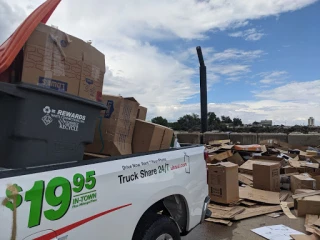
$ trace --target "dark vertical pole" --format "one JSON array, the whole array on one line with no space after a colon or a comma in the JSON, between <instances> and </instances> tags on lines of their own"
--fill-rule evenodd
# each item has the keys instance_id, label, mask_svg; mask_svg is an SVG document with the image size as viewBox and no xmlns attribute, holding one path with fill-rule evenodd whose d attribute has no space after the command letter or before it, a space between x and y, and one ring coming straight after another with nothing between
<instances>
[{"instance_id":1,"label":"dark vertical pole","mask_svg":"<svg viewBox=\"0 0 320 240\"><path fill-rule=\"evenodd\" d=\"M199 68L200 72L200 89L201 109L201 132L203 133L207 131L207 111L208 113L207 104L207 79L206 68L203 57L201 47L199 46L196 48L200 66Z\"/></svg>"}]
</instances>

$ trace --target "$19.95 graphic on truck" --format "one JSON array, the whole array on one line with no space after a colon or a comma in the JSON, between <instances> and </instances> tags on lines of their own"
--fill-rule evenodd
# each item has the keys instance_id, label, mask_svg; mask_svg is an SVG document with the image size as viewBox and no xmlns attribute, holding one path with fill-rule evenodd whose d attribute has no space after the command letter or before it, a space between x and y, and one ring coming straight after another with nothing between
<instances>
[{"instance_id":1,"label":"$19.95 graphic on truck","mask_svg":"<svg viewBox=\"0 0 320 240\"><path fill-rule=\"evenodd\" d=\"M7 187L6 192L6 198L3 203L5 207L13 211L29 201L30 208L28 220L28 227L30 228L35 227L41 224L41 218L44 217L48 220L53 221L61 219L69 210L70 208L77 208L97 201L97 193L95 189L96 184L95 171L89 171L84 174L78 173L73 175L72 183L67 179L63 177L53 177L50 181L46 182L42 180L35 181L32 187L25 191L21 186L14 184ZM45 210L43 209L44 201L51 207Z\"/></svg>"}]
</instances>

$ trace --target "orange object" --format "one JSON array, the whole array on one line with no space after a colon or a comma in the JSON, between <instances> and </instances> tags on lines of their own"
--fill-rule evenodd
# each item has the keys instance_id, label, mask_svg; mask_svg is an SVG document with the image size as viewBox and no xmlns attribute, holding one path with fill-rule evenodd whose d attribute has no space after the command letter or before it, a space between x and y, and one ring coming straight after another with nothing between
<instances>
[{"instance_id":1,"label":"orange object","mask_svg":"<svg viewBox=\"0 0 320 240\"><path fill-rule=\"evenodd\" d=\"M252 152L258 151L262 151L262 149L261 145L255 144L251 145L236 145L234 146L234 150L243 151L254 151Z\"/></svg>"},{"instance_id":2,"label":"orange object","mask_svg":"<svg viewBox=\"0 0 320 240\"><path fill-rule=\"evenodd\" d=\"M49 18L61 0L47 0L29 15L25 20L15 31L0 47L0 74L4 72L12 63L25 43L36 28L40 22L46 23Z\"/></svg>"}]
</instances>

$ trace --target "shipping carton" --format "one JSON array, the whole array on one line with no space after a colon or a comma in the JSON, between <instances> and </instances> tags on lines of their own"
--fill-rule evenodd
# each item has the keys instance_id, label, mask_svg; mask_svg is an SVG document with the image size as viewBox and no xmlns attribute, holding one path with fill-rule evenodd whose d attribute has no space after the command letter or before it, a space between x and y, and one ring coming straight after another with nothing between
<instances>
[{"instance_id":1,"label":"shipping carton","mask_svg":"<svg viewBox=\"0 0 320 240\"><path fill-rule=\"evenodd\" d=\"M173 130L160 125L147 122L137 119L136 122L133 136L133 140L132 145L133 153L145 152L154 151L162 149L168 149L171 143L173 134Z\"/></svg>"},{"instance_id":2,"label":"shipping carton","mask_svg":"<svg viewBox=\"0 0 320 240\"><path fill-rule=\"evenodd\" d=\"M67 34L55 28L40 23L27 41L23 49L22 68L21 80L16 77L18 76L10 77L15 79L14 81L20 81L79 96L90 100L101 101L104 74L105 72L105 59L104 55L92 46L82 40ZM15 75L21 75L16 70Z\"/></svg>"},{"instance_id":3,"label":"shipping carton","mask_svg":"<svg viewBox=\"0 0 320 240\"><path fill-rule=\"evenodd\" d=\"M261 160L248 160L243 164L239 167L239 172L248 174L252 174L253 172L253 164L258 163L274 163L279 164L281 165L284 160L280 159L280 161Z\"/></svg>"},{"instance_id":4,"label":"shipping carton","mask_svg":"<svg viewBox=\"0 0 320 240\"><path fill-rule=\"evenodd\" d=\"M27 41L24 48L24 53L22 74L21 81L27 83L33 84L63 92L69 93L74 95L78 95L81 76L83 55L82 51L87 43L81 40L52 27L42 24L40 24L31 35Z\"/></svg>"},{"instance_id":5,"label":"shipping carton","mask_svg":"<svg viewBox=\"0 0 320 240\"><path fill-rule=\"evenodd\" d=\"M227 204L237 202L239 199L238 175L238 165L228 162L222 162L218 164L207 164L208 170L209 188L209 192L211 200L215 202Z\"/></svg>"},{"instance_id":6,"label":"shipping carton","mask_svg":"<svg viewBox=\"0 0 320 240\"><path fill-rule=\"evenodd\" d=\"M316 185L316 180L310 177L311 176L301 175L294 175L290 177L291 192L294 193L296 189L315 189Z\"/></svg>"},{"instance_id":7,"label":"shipping carton","mask_svg":"<svg viewBox=\"0 0 320 240\"><path fill-rule=\"evenodd\" d=\"M262 162L261 163L257 163L253 164L253 188L269 191L279 192L280 190L280 164L278 163Z\"/></svg>"},{"instance_id":8,"label":"shipping carton","mask_svg":"<svg viewBox=\"0 0 320 240\"><path fill-rule=\"evenodd\" d=\"M86 152L102 154L114 156L119 155L126 155L132 153L132 146L131 148L133 134L135 123L137 113L139 104L134 98L124 98L120 96L104 95L103 94L102 99L103 103L107 106L108 109L100 112L100 118L97 120L94 138L94 142L86 147Z\"/></svg>"},{"instance_id":9,"label":"shipping carton","mask_svg":"<svg viewBox=\"0 0 320 240\"><path fill-rule=\"evenodd\" d=\"M139 106L137 117L137 119L144 120L144 121L146 120L147 112L147 108L142 106Z\"/></svg>"},{"instance_id":10,"label":"shipping carton","mask_svg":"<svg viewBox=\"0 0 320 240\"><path fill-rule=\"evenodd\" d=\"M86 44L84 49L83 55L83 59L81 77L79 89L79 96L87 99L100 102L102 95L103 83L105 71L105 56L99 51L95 48L89 44Z\"/></svg>"},{"instance_id":11,"label":"shipping carton","mask_svg":"<svg viewBox=\"0 0 320 240\"><path fill-rule=\"evenodd\" d=\"M302 198L296 199L294 201L294 205L298 217L302 217L306 215L306 214L319 215L320 215L320 195L313 195L315 196L310 196Z\"/></svg>"}]
</instances>

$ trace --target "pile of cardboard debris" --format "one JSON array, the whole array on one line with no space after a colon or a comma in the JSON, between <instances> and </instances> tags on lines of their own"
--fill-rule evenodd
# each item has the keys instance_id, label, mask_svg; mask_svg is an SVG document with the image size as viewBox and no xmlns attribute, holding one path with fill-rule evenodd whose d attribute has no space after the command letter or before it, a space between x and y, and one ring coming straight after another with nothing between
<instances>
[{"instance_id":1,"label":"pile of cardboard debris","mask_svg":"<svg viewBox=\"0 0 320 240\"><path fill-rule=\"evenodd\" d=\"M306 217L307 225L306 231L320 235L320 227L318 217L320 213L320 170L319 165L320 161L319 148L314 148L308 151L308 147L298 146L294 146L272 139L261 141L260 144L248 145L233 144L228 140L220 140L210 141L206 148L208 155L207 161L209 192L212 203L208 206L212 213L211 217L207 221L231 226L232 222L252 217L268 214L272 217L277 217L284 213L290 218L302 217ZM295 209L295 215L290 211L291 207Z\"/></svg>"}]
</instances>

